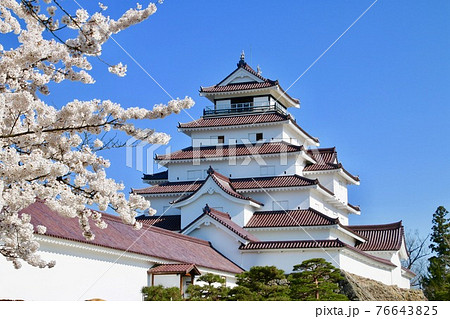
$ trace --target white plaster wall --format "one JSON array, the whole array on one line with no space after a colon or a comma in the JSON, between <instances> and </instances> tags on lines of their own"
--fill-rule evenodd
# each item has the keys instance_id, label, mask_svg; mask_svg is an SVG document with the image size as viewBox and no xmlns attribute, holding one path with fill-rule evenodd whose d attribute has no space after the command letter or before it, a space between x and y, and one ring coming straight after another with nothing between
<instances>
[{"instance_id":1,"label":"white plaster wall","mask_svg":"<svg viewBox=\"0 0 450 319\"><path fill-rule=\"evenodd\" d=\"M333 183L334 185L332 190L338 199L346 204L348 203L348 195L347 184L345 180L335 175L335 177Z\"/></svg>"},{"instance_id":2,"label":"white plaster wall","mask_svg":"<svg viewBox=\"0 0 450 319\"><path fill-rule=\"evenodd\" d=\"M251 157L227 158L223 160L207 161L190 160L189 162L177 163L172 163L168 164L169 173L167 179L171 182L194 180L204 180L207 176L207 171L210 166L221 174L231 178L238 178L257 177L261 176L261 166L274 166L274 176L300 174L303 166L297 163L297 154L289 154L281 156L277 155L272 157L259 156ZM199 171L202 177L188 177L188 171Z\"/></svg>"},{"instance_id":3,"label":"white plaster wall","mask_svg":"<svg viewBox=\"0 0 450 319\"><path fill-rule=\"evenodd\" d=\"M386 259L390 261L397 266L396 268L392 270L392 283L393 285L397 285L402 288L409 288L410 286L410 281L409 279L402 276L401 263L401 261L400 256L398 251L368 251L366 252L374 256Z\"/></svg>"},{"instance_id":4,"label":"white plaster wall","mask_svg":"<svg viewBox=\"0 0 450 319\"><path fill-rule=\"evenodd\" d=\"M224 145L231 144L244 144L257 142L249 137L249 134L263 133L263 138L265 142L269 142L273 139L277 139L281 140L283 136L283 124L260 125L256 125L252 127L227 129L221 128L211 128L207 130L197 131L191 132L191 146L197 147L200 146L205 146L218 145L210 137L220 136L224 136L225 141Z\"/></svg>"},{"instance_id":5,"label":"white plaster wall","mask_svg":"<svg viewBox=\"0 0 450 319\"><path fill-rule=\"evenodd\" d=\"M285 271L287 273L291 273L293 269L293 266L299 264L305 260L313 258L323 258L337 267L339 266L339 253L335 250L327 250L326 252L323 250L307 250L287 249L283 251L277 250L267 250L251 252L242 252L242 267L247 270L254 266L274 266Z\"/></svg>"},{"instance_id":6,"label":"white plaster wall","mask_svg":"<svg viewBox=\"0 0 450 319\"><path fill-rule=\"evenodd\" d=\"M95 252L74 247L64 246L45 242L41 242L40 254L46 260L56 260L56 267L49 269L41 269L30 266L24 263L21 269L17 270L8 262L4 258L0 258L0 299L49 300L84 300L94 298L99 298L107 300L142 300L141 288L147 285L147 270L152 266L152 262L126 257L134 254L126 254L118 260L117 251L115 255Z\"/></svg>"},{"instance_id":7,"label":"white plaster wall","mask_svg":"<svg viewBox=\"0 0 450 319\"><path fill-rule=\"evenodd\" d=\"M332 228L330 234L330 238L333 239L338 239L343 242L349 245L354 246L355 246L356 240L355 238L351 236L336 228Z\"/></svg>"},{"instance_id":8,"label":"white plaster wall","mask_svg":"<svg viewBox=\"0 0 450 319\"><path fill-rule=\"evenodd\" d=\"M246 228L246 230L253 234L259 239L263 241L272 241L295 240L322 240L331 239L330 228L302 227L288 228L266 229L261 228L257 230L250 228Z\"/></svg>"},{"instance_id":9,"label":"white plaster wall","mask_svg":"<svg viewBox=\"0 0 450 319\"><path fill-rule=\"evenodd\" d=\"M231 235L225 231L223 229L220 225L215 224L214 222L210 222L208 225L204 224L201 227L194 230L187 235L208 241L212 244L214 248L218 250L223 255L237 264L240 264L241 260L241 255L238 249L241 244L236 237Z\"/></svg>"},{"instance_id":10,"label":"white plaster wall","mask_svg":"<svg viewBox=\"0 0 450 319\"><path fill-rule=\"evenodd\" d=\"M390 285L394 284L392 275L392 271L389 269L380 268L380 266L377 266L370 262L361 260L350 255L345 254L341 254L340 261L341 259L341 269L352 274L358 275L364 277L379 281L385 284Z\"/></svg>"},{"instance_id":11,"label":"white plaster wall","mask_svg":"<svg viewBox=\"0 0 450 319\"><path fill-rule=\"evenodd\" d=\"M344 225L348 225L348 213L342 210L335 207L335 206L330 203L325 202L325 196L317 194L318 193L311 192L310 199L310 207L332 218L340 217L339 218L340 222Z\"/></svg>"},{"instance_id":12,"label":"white plaster wall","mask_svg":"<svg viewBox=\"0 0 450 319\"><path fill-rule=\"evenodd\" d=\"M310 197L311 189L303 188L305 189L291 190L279 191L267 190L264 192L241 192L243 195L248 196L264 204L265 205L258 210L271 211L273 207L273 201L288 201L288 205L289 209L306 209L310 207ZM275 210L281 210L280 206Z\"/></svg>"},{"instance_id":13,"label":"white plaster wall","mask_svg":"<svg viewBox=\"0 0 450 319\"><path fill-rule=\"evenodd\" d=\"M180 196L167 196L157 197L145 196L146 199L150 201L151 207L157 211L155 215L162 215L164 212L164 215L180 215L180 209L171 206L170 202L178 198Z\"/></svg>"},{"instance_id":14,"label":"white plaster wall","mask_svg":"<svg viewBox=\"0 0 450 319\"><path fill-rule=\"evenodd\" d=\"M285 124L283 128L283 136L286 140L293 144L300 145L306 145L304 146L310 145L310 143L306 143L306 139L295 130L291 127L293 125Z\"/></svg>"},{"instance_id":15,"label":"white plaster wall","mask_svg":"<svg viewBox=\"0 0 450 319\"><path fill-rule=\"evenodd\" d=\"M207 204L211 207L223 207L225 212L230 214L231 219L237 224L243 226L246 218L246 206L235 202L223 197L221 194L215 193L211 194L205 193L191 203L185 204L187 205L181 207L181 227L182 229L202 214L204 206ZM248 206L247 210L251 209Z\"/></svg>"}]
</instances>

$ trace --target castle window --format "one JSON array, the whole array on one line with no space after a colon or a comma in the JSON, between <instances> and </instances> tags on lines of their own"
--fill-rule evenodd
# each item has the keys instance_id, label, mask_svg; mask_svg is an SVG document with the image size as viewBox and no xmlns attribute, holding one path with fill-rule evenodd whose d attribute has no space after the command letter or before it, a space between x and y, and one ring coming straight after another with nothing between
<instances>
[{"instance_id":1,"label":"castle window","mask_svg":"<svg viewBox=\"0 0 450 319\"><path fill-rule=\"evenodd\" d=\"M225 141L224 136L218 136L218 139L217 140L219 144L224 144Z\"/></svg>"},{"instance_id":2,"label":"castle window","mask_svg":"<svg viewBox=\"0 0 450 319\"><path fill-rule=\"evenodd\" d=\"M263 133L256 133L256 141L260 141L263 140Z\"/></svg>"}]
</instances>

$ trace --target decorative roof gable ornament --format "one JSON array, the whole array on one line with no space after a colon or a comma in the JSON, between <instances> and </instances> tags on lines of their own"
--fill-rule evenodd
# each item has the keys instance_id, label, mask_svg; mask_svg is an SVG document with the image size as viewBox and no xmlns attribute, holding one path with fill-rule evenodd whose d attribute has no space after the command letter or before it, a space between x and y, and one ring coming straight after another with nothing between
<instances>
[{"instance_id":1,"label":"decorative roof gable ornament","mask_svg":"<svg viewBox=\"0 0 450 319\"><path fill-rule=\"evenodd\" d=\"M212 175L214 172L214 170L210 165L207 171L207 174L210 175Z\"/></svg>"},{"instance_id":2,"label":"decorative roof gable ornament","mask_svg":"<svg viewBox=\"0 0 450 319\"><path fill-rule=\"evenodd\" d=\"M245 54L243 49L242 52L240 56L240 59L237 65L239 69L239 67L244 67L246 65L245 58Z\"/></svg>"},{"instance_id":3,"label":"decorative roof gable ornament","mask_svg":"<svg viewBox=\"0 0 450 319\"><path fill-rule=\"evenodd\" d=\"M260 67L261 66L257 65L257 75L261 76L262 72Z\"/></svg>"},{"instance_id":4,"label":"decorative roof gable ornament","mask_svg":"<svg viewBox=\"0 0 450 319\"><path fill-rule=\"evenodd\" d=\"M203 212L206 213L210 213L211 211L211 210L208 204L207 203L203 209Z\"/></svg>"}]
</instances>

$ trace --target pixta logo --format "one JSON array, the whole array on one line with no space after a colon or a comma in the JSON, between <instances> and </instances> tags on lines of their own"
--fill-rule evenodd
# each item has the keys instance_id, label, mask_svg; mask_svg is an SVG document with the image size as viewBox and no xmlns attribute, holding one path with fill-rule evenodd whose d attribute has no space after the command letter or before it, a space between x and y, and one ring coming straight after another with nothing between
<instances>
[{"instance_id":1,"label":"pixta logo","mask_svg":"<svg viewBox=\"0 0 450 319\"><path fill-rule=\"evenodd\" d=\"M158 154L166 154L166 156L170 155L171 151L170 146L166 145L154 144L150 144L144 141L141 141L134 138L129 138L126 143L126 166L148 174L152 174L159 169L163 167L159 162L154 160L157 153Z\"/></svg>"}]
</instances>

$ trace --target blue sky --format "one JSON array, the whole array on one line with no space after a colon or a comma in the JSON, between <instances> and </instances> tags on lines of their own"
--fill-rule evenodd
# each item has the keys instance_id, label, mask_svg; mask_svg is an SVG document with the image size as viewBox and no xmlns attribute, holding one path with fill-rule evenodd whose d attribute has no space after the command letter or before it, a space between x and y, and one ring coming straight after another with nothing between
<instances>
[{"instance_id":1,"label":"blue sky","mask_svg":"<svg viewBox=\"0 0 450 319\"><path fill-rule=\"evenodd\" d=\"M448 139L450 135L450 21L450 1L387 1L379 0L288 92L301 100L301 109L291 110L299 124L313 136L319 137L322 147L337 146L339 159L349 171L360 176L361 186L350 186L349 201L361 206L362 214L351 218L351 224L387 223L402 220L407 229L419 229L423 235L430 231L432 214L440 204L450 209L450 151ZM279 80L284 89L289 87L308 66L363 12L372 4L374 0L336 1L167 1L158 6L158 12L143 23L114 36L115 40L174 97L191 96L197 104L188 113L197 119L209 101L198 96L199 87L215 84L235 69L241 50L245 50L247 62L253 67L260 66L265 77ZM135 106L148 107L170 100L164 91L114 42L110 41L104 48L103 58L111 63L123 62L128 65L128 74L124 79L108 74L105 65L95 61L93 74L98 83L88 86L66 82L53 90L47 101L59 106L73 99L110 99L127 107ZM125 148L104 153L112 162L108 175L125 183L127 189L144 187L141 181L142 172L125 165ZM154 128L172 135L171 148L178 149L187 146L190 139L176 130L177 122L189 122L189 114L183 113L161 120L140 122L138 126ZM110 7L106 12L114 18L134 3L127 1L102 1ZM77 0L91 12L96 9L92 1ZM65 0L66 7L77 7L72 0Z\"/></svg>"}]
</instances>

